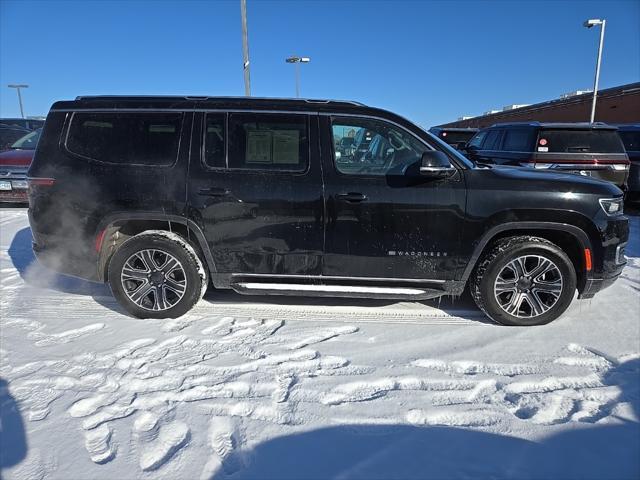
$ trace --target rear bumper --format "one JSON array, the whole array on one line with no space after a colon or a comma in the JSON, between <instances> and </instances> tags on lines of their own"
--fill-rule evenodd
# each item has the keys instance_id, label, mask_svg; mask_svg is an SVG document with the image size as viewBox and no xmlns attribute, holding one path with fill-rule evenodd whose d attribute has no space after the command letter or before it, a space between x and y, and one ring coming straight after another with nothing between
<instances>
[{"instance_id":1,"label":"rear bumper","mask_svg":"<svg viewBox=\"0 0 640 480\"><path fill-rule=\"evenodd\" d=\"M60 235L43 233L41 229L37 228L37 223L33 221L33 213L30 207L28 214L33 239L32 248L37 260L48 268L60 273L92 281L103 282L98 273L98 262L97 253L89 246L87 241L70 237L61 237Z\"/></svg>"},{"instance_id":2,"label":"rear bumper","mask_svg":"<svg viewBox=\"0 0 640 480\"><path fill-rule=\"evenodd\" d=\"M28 203L28 198L26 190L14 190L10 191L0 191L0 203Z\"/></svg>"},{"instance_id":3,"label":"rear bumper","mask_svg":"<svg viewBox=\"0 0 640 480\"><path fill-rule=\"evenodd\" d=\"M46 267L57 272L86 280L98 282L102 281L98 276L96 261L90 261L85 257L73 255L65 249L48 246L44 246L34 241L32 247L37 260Z\"/></svg>"},{"instance_id":4,"label":"rear bumper","mask_svg":"<svg viewBox=\"0 0 640 480\"><path fill-rule=\"evenodd\" d=\"M26 183L26 169L20 170L4 171L0 172L0 182L4 185L9 184L10 190L0 189L0 202L7 203L28 203L28 198L27 194L28 190Z\"/></svg>"},{"instance_id":5,"label":"rear bumper","mask_svg":"<svg viewBox=\"0 0 640 480\"><path fill-rule=\"evenodd\" d=\"M595 178L613 183L624 190L626 187L628 181L629 171L628 169L615 169L612 167L600 167L588 165L558 165L550 168L550 171L559 171L563 173L570 173Z\"/></svg>"}]
</instances>

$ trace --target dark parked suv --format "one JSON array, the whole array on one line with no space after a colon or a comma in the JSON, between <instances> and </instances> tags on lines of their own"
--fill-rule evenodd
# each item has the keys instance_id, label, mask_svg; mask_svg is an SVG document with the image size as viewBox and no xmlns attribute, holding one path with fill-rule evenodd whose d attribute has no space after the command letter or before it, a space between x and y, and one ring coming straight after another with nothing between
<instances>
[{"instance_id":1,"label":"dark parked suv","mask_svg":"<svg viewBox=\"0 0 640 480\"><path fill-rule=\"evenodd\" d=\"M600 123L551 123L527 122L497 124L479 131L469 142L465 148L467 156L477 162L532 167L536 169L580 174L606 180L624 188L629 173L629 160L617 131L617 127Z\"/></svg>"},{"instance_id":2,"label":"dark parked suv","mask_svg":"<svg viewBox=\"0 0 640 480\"><path fill-rule=\"evenodd\" d=\"M421 300L446 295L460 295L467 284L478 306L495 321L511 325L536 325L554 320L569 306L577 289L581 298L588 298L617 279L625 263L624 250L628 235L628 221L622 212L622 191L613 184L574 175L552 174L526 168L475 165L443 142L398 115L354 102L241 98L178 97L83 97L53 104L29 172L30 220L37 258L54 269L94 281L106 281L121 304L136 317L166 318L183 315L199 301L208 285L245 294L319 295ZM361 140L356 149L367 147L357 162L338 162L336 140L347 137Z\"/></svg>"},{"instance_id":3,"label":"dark parked suv","mask_svg":"<svg viewBox=\"0 0 640 480\"><path fill-rule=\"evenodd\" d=\"M446 127L432 127L428 131L451 146L460 150L464 148L469 140L478 132L478 128L468 128Z\"/></svg>"},{"instance_id":4,"label":"dark parked suv","mask_svg":"<svg viewBox=\"0 0 640 480\"><path fill-rule=\"evenodd\" d=\"M630 161L630 169L629 171L627 197L632 201L640 201L640 124L621 124L617 125L619 133Z\"/></svg>"}]
</instances>

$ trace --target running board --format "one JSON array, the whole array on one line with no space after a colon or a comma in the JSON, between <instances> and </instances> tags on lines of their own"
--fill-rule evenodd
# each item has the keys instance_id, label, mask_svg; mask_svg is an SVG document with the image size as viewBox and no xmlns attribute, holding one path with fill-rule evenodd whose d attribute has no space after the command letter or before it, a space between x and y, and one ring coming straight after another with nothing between
<instances>
[{"instance_id":1,"label":"running board","mask_svg":"<svg viewBox=\"0 0 640 480\"><path fill-rule=\"evenodd\" d=\"M247 295L276 295L299 296L331 297L366 298L406 300L424 300L436 298L447 293L443 290L418 287L392 287L352 285L325 285L282 283L238 282L230 285L233 290L240 294Z\"/></svg>"}]
</instances>

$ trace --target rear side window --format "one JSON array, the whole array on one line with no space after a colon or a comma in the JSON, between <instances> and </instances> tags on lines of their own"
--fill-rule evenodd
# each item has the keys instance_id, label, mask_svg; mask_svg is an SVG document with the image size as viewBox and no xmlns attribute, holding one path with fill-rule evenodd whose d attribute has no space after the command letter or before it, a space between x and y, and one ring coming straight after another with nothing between
<instances>
[{"instance_id":1,"label":"rear side window","mask_svg":"<svg viewBox=\"0 0 640 480\"><path fill-rule=\"evenodd\" d=\"M96 161L113 164L167 166L172 165L177 158L183 113L145 113L75 112L72 118L66 141L66 148L72 153Z\"/></svg>"},{"instance_id":2,"label":"rear side window","mask_svg":"<svg viewBox=\"0 0 640 480\"><path fill-rule=\"evenodd\" d=\"M620 131L618 132L627 151L640 151L640 130L638 131Z\"/></svg>"},{"instance_id":3,"label":"rear side window","mask_svg":"<svg viewBox=\"0 0 640 480\"><path fill-rule=\"evenodd\" d=\"M534 134L534 131L530 129L507 129L505 133L502 150L507 151L526 152L531 151Z\"/></svg>"},{"instance_id":4,"label":"rear side window","mask_svg":"<svg viewBox=\"0 0 640 480\"><path fill-rule=\"evenodd\" d=\"M586 130L564 129L544 129L539 132L537 150L539 152L562 153L625 153L624 146L616 130L584 129Z\"/></svg>"},{"instance_id":5,"label":"rear side window","mask_svg":"<svg viewBox=\"0 0 640 480\"><path fill-rule=\"evenodd\" d=\"M501 130L490 130L483 144L483 150L495 150L499 148L500 137L501 135Z\"/></svg>"},{"instance_id":6,"label":"rear side window","mask_svg":"<svg viewBox=\"0 0 640 480\"><path fill-rule=\"evenodd\" d=\"M302 172L306 170L309 162L308 115L282 114L240 113L231 113L229 117L229 169L244 169L270 171Z\"/></svg>"}]
</instances>

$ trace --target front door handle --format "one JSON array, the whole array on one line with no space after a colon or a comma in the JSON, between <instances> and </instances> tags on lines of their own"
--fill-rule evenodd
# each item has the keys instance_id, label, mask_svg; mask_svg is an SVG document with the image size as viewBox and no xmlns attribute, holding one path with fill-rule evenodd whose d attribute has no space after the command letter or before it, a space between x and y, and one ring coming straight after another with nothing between
<instances>
[{"instance_id":1,"label":"front door handle","mask_svg":"<svg viewBox=\"0 0 640 480\"><path fill-rule=\"evenodd\" d=\"M352 203L358 203L366 200L367 198L365 194L353 192L348 192L350 193L344 193L336 195L338 199Z\"/></svg>"},{"instance_id":2,"label":"front door handle","mask_svg":"<svg viewBox=\"0 0 640 480\"><path fill-rule=\"evenodd\" d=\"M218 197L228 196L231 192L229 189L211 187L213 188L204 188L200 189L198 193L201 195L207 196Z\"/></svg>"}]
</instances>

